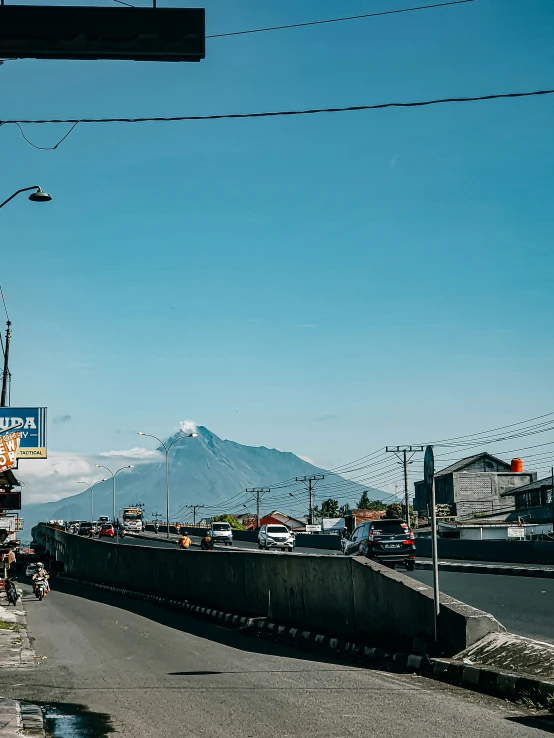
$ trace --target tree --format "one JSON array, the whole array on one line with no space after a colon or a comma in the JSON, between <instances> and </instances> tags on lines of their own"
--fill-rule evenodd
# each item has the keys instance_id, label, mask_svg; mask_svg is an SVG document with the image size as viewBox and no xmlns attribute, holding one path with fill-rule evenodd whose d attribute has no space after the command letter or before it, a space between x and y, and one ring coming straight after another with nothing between
<instances>
[{"instance_id":1,"label":"tree","mask_svg":"<svg viewBox=\"0 0 554 738\"><path fill-rule=\"evenodd\" d=\"M385 517L388 519L403 519L403 509L401 503L390 503L386 508L386 512Z\"/></svg>"},{"instance_id":2,"label":"tree","mask_svg":"<svg viewBox=\"0 0 554 738\"><path fill-rule=\"evenodd\" d=\"M245 530L245 527L238 521L236 517L226 514L215 516L210 519L209 522L224 522L229 523L232 529L239 530Z\"/></svg>"},{"instance_id":3,"label":"tree","mask_svg":"<svg viewBox=\"0 0 554 738\"><path fill-rule=\"evenodd\" d=\"M368 495L368 493L365 489L362 493L361 497L358 504L358 509L362 510L366 510L369 509L370 501Z\"/></svg>"},{"instance_id":4,"label":"tree","mask_svg":"<svg viewBox=\"0 0 554 738\"><path fill-rule=\"evenodd\" d=\"M382 501L376 500L374 501L370 501L369 505L367 509L369 510L378 511L382 511L386 510L386 506Z\"/></svg>"},{"instance_id":5,"label":"tree","mask_svg":"<svg viewBox=\"0 0 554 738\"><path fill-rule=\"evenodd\" d=\"M388 519L396 519L405 520L404 511L402 504L397 502L386 506L386 512L385 517ZM414 529L416 520L414 511L411 505L409 509L410 513L410 527Z\"/></svg>"},{"instance_id":6,"label":"tree","mask_svg":"<svg viewBox=\"0 0 554 738\"><path fill-rule=\"evenodd\" d=\"M339 502L335 499L330 498L322 502L321 508L321 512L323 517L334 518L340 517L339 508Z\"/></svg>"}]
</instances>

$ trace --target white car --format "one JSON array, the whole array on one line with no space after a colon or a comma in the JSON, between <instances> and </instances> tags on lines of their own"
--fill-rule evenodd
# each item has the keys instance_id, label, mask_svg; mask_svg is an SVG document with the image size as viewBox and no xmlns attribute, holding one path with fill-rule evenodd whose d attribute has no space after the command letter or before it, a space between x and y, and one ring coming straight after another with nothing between
<instances>
[{"instance_id":1,"label":"white car","mask_svg":"<svg viewBox=\"0 0 554 738\"><path fill-rule=\"evenodd\" d=\"M229 546L233 546L233 538L232 529L229 523L223 522L212 522L208 529L208 533L215 543L223 543Z\"/></svg>"},{"instance_id":2,"label":"white car","mask_svg":"<svg viewBox=\"0 0 554 738\"><path fill-rule=\"evenodd\" d=\"M268 550L273 548L278 549L286 549L292 553L295 543L295 538L293 533L284 525L270 524L265 524L260 529L258 539L258 548Z\"/></svg>"},{"instance_id":3,"label":"white car","mask_svg":"<svg viewBox=\"0 0 554 738\"><path fill-rule=\"evenodd\" d=\"M31 577L36 573L37 569L38 568L36 563L31 563L27 565L26 570L26 575L27 577Z\"/></svg>"}]
</instances>

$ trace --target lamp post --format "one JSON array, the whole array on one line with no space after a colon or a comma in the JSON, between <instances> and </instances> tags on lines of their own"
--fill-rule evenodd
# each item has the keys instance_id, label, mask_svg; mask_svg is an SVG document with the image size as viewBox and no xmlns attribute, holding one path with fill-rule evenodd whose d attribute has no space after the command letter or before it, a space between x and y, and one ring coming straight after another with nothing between
<instances>
[{"instance_id":1,"label":"lamp post","mask_svg":"<svg viewBox=\"0 0 554 738\"><path fill-rule=\"evenodd\" d=\"M169 450L176 442L185 438L195 438L199 435L196 433L192 433L179 436L172 441L168 446L160 439L152 434L148 434L143 432L139 432L138 435L145 437L151 437L158 441L163 446L165 450L166 481L166 515L167 531L166 535L169 540L170 534L169 528L170 526L169 495Z\"/></svg>"},{"instance_id":2,"label":"lamp post","mask_svg":"<svg viewBox=\"0 0 554 738\"><path fill-rule=\"evenodd\" d=\"M134 465L128 465L121 468L114 472L113 472L107 467L99 465L96 465L97 468L105 469L109 471L112 479L113 495L113 521L115 526L116 516L116 497L115 482L115 478L117 474L125 469L130 469L134 468Z\"/></svg>"},{"instance_id":3,"label":"lamp post","mask_svg":"<svg viewBox=\"0 0 554 738\"><path fill-rule=\"evenodd\" d=\"M94 519L94 486L101 482L107 481L106 479L102 479L95 482L91 487L86 481L77 480L76 483L84 484L90 489L91 493L91 523Z\"/></svg>"},{"instance_id":4,"label":"lamp post","mask_svg":"<svg viewBox=\"0 0 554 738\"><path fill-rule=\"evenodd\" d=\"M2 378L2 385L0 397L0 407L6 407L6 402L7 386L10 375L9 370L9 355L11 332L11 322L8 318L7 322L6 339L6 345L4 351L4 360ZM20 189L15 192L8 198L0 204L0 208L2 208L19 194L26 191L35 190L29 197L29 200L36 202L47 202L53 199L48 193L44 192L39 185L32 186Z\"/></svg>"},{"instance_id":5,"label":"lamp post","mask_svg":"<svg viewBox=\"0 0 554 738\"><path fill-rule=\"evenodd\" d=\"M8 198L0 204L0 208L4 207L6 204L16 197L20 193L32 190L37 190L29 196L29 200L33 202L47 202L52 200L52 197L47 193L43 191L39 185L32 186L20 189L15 192Z\"/></svg>"}]
</instances>

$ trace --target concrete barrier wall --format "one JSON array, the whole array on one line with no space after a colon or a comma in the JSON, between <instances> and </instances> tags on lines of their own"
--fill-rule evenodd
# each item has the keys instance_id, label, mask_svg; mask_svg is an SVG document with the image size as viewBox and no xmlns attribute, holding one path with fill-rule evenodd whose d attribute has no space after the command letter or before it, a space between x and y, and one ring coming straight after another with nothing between
<instances>
[{"instance_id":1,"label":"concrete barrier wall","mask_svg":"<svg viewBox=\"0 0 554 738\"><path fill-rule=\"evenodd\" d=\"M388 645L396 650L410 650L415 637L430 642L433 636L433 609L432 590L418 582L366 559L315 555L275 554L255 551L213 552L183 551L158 547L115 545L70 535L60 531L50 530L45 534L57 540L64 552L66 574L75 578L184 599L207 606L252 616L269 617L292 626L333 633L379 645ZM461 651L489 632L501 630L502 626L491 616L443 595L441 599L443 644L449 655Z\"/></svg>"},{"instance_id":2,"label":"concrete barrier wall","mask_svg":"<svg viewBox=\"0 0 554 738\"><path fill-rule=\"evenodd\" d=\"M341 550L341 537L337 535L327 534L297 534L296 539L296 545L300 547L305 547L330 550Z\"/></svg>"},{"instance_id":3,"label":"concrete barrier wall","mask_svg":"<svg viewBox=\"0 0 554 738\"><path fill-rule=\"evenodd\" d=\"M554 542L544 541L467 541L441 538L438 542L438 556L443 559L452 559L500 562L518 564L554 564ZM432 546L430 538L416 538L417 556L429 557L432 555Z\"/></svg>"}]
</instances>

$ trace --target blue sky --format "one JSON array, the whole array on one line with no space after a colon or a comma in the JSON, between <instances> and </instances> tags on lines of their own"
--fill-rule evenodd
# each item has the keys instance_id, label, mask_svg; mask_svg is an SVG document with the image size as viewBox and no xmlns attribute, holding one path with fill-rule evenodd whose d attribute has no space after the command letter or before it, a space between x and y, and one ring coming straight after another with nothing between
<instances>
[{"instance_id":1,"label":"blue sky","mask_svg":"<svg viewBox=\"0 0 554 738\"><path fill-rule=\"evenodd\" d=\"M48 405L51 419L71 416L64 422L50 422L50 449L79 455L138 445L137 429L168 436L183 418L191 418L229 439L294 451L324 465L339 465L387 444L423 441L490 428L552 410L553 235L554 96L539 98L276 119L78 127L57 151L37 151L26 144L15 126L1 127L2 193L39 182L55 199L48 205L34 205L21 196L1 211L3 266L1 279L13 324L12 405ZM351 105L554 88L554 4L549 0L478 0L459 6L322 26L208 41L206 59L198 64L107 62L10 61L1 66L2 117L21 118L203 114ZM208 34L404 7L401 0L212 1L206 2ZM64 126L27 126L24 133L39 146L53 145L66 131Z\"/></svg>"}]
</instances>

